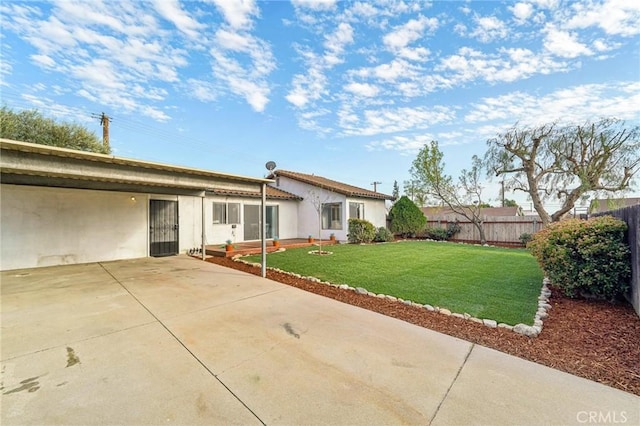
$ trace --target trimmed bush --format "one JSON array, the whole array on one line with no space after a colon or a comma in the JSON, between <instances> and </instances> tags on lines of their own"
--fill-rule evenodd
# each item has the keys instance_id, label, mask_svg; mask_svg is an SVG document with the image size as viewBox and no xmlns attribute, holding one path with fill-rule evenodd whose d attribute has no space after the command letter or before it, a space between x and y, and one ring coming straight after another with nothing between
<instances>
[{"instance_id":1,"label":"trimmed bush","mask_svg":"<svg viewBox=\"0 0 640 426\"><path fill-rule=\"evenodd\" d=\"M391 231L401 235L404 237L413 236L424 229L426 222L426 218L422 211L406 196L402 196L399 200L395 202L389 213L389 217L391 221Z\"/></svg>"},{"instance_id":2,"label":"trimmed bush","mask_svg":"<svg viewBox=\"0 0 640 426\"><path fill-rule=\"evenodd\" d=\"M349 243L370 243L374 238L376 234L376 230L373 224L368 221L354 218L349 220L348 225L348 235L347 235Z\"/></svg>"},{"instance_id":3,"label":"trimmed bush","mask_svg":"<svg viewBox=\"0 0 640 426\"><path fill-rule=\"evenodd\" d=\"M456 234L460 232L461 228L459 224L457 222L453 223L448 223L447 228L435 227L429 227L425 228L424 233L424 237L430 239L438 241L447 241L451 239Z\"/></svg>"},{"instance_id":4,"label":"trimmed bush","mask_svg":"<svg viewBox=\"0 0 640 426\"><path fill-rule=\"evenodd\" d=\"M554 285L569 297L579 297L603 299L613 301L621 296L627 291L631 275L630 260L630 250L624 239L624 234L627 228L626 223L610 216L602 216L585 221L574 219L553 223L534 235L528 246L540 265Z\"/></svg>"},{"instance_id":5,"label":"trimmed bush","mask_svg":"<svg viewBox=\"0 0 640 426\"><path fill-rule=\"evenodd\" d=\"M424 234L425 238L426 238L438 241L446 241L448 238L448 234L446 229L445 228L437 227L428 227L424 230Z\"/></svg>"},{"instance_id":6,"label":"trimmed bush","mask_svg":"<svg viewBox=\"0 0 640 426\"><path fill-rule=\"evenodd\" d=\"M379 227L376 232L374 239L375 242L386 242L393 241L394 237L392 232L388 229L385 227Z\"/></svg>"}]
</instances>

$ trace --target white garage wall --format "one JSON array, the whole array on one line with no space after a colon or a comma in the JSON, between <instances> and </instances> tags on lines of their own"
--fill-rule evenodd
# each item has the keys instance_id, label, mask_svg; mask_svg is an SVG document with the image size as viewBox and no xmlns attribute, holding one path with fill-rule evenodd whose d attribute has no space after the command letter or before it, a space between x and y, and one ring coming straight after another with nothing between
<instances>
[{"instance_id":1,"label":"white garage wall","mask_svg":"<svg viewBox=\"0 0 640 426\"><path fill-rule=\"evenodd\" d=\"M7 185L3 184L0 188L1 211L0 234L0 269L2 270L143 257L148 256L148 196L130 193Z\"/></svg>"}]
</instances>

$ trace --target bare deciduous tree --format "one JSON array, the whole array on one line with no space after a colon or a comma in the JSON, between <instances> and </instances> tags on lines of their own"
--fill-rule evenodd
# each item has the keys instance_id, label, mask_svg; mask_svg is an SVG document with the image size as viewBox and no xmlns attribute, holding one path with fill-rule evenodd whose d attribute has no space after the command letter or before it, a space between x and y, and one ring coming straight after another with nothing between
<instances>
[{"instance_id":1,"label":"bare deciduous tree","mask_svg":"<svg viewBox=\"0 0 640 426\"><path fill-rule=\"evenodd\" d=\"M532 127L520 127L516 126L488 141L489 149L484 157L488 170L498 176L504 176L506 186L512 190L527 192L534 206L544 224L559 220L574 208L576 202L589 193L613 193L627 189L640 164L640 126L626 128L623 120L607 118L591 123L561 126L555 123ZM557 211L550 213L545 210L544 203L555 197L562 205Z\"/></svg>"}]
</instances>

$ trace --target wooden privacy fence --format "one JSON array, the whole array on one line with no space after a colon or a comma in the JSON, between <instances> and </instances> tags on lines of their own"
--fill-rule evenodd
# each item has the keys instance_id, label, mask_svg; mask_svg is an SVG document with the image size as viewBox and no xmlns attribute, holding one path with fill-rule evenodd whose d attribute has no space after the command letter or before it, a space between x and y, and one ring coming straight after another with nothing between
<instances>
[{"instance_id":1,"label":"wooden privacy fence","mask_svg":"<svg viewBox=\"0 0 640 426\"><path fill-rule=\"evenodd\" d=\"M632 304L637 314L640 316L640 204L602 213L594 214L594 216L598 216L609 215L621 219L628 225L628 229L626 235L631 253L632 279L628 298Z\"/></svg>"},{"instance_id":2,"label":"wooden privacy fence","mask_svg":"<svg viewBox=\"0 0 640 426\"><path fill-rule=\"evenodd\" d=\"M520 238L522 234L533 234L542 229L542 222L538 217L532 216L485 216L483 219L483 226L488 244L503 246L522 246ZM475 243L480 243L480 237L477 229L472 222L463 217L455 215L442 215L440 216L431 216L427 217L427 226L434 228L440 227L445 229L449 225L457 222L462 230L454 236L451 241L455 241Z\"/></svg>"}]
</instances>

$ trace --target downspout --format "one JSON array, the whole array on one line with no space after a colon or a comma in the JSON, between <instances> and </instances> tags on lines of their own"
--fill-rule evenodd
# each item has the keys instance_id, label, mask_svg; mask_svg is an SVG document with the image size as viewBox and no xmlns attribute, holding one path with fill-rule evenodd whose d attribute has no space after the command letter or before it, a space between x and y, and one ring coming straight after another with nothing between
<instances>
[{"instance_id":1,"label":"downspout","mask_svg":"<svg viewBox=\"0 0 640 426\"><path fill-rule=\"evenodd\" d=\"M202 237L201 246L202 258L203 262L205 260L206 248L206 241L205 218L205 203L206 191L203 191L201 199L201 215L202 213L201 222L201 231Z\"/></svg>"},{"instance_id":2,"label":"downspout","mask_svg":"<svg viewBox=\"0 0 640 426\"><path fill-rule=\"evenodd\" d=\"M261 241L261 276L266 279L266 183L263 183L261 190Z\"/></svg>"}]
</instances>

